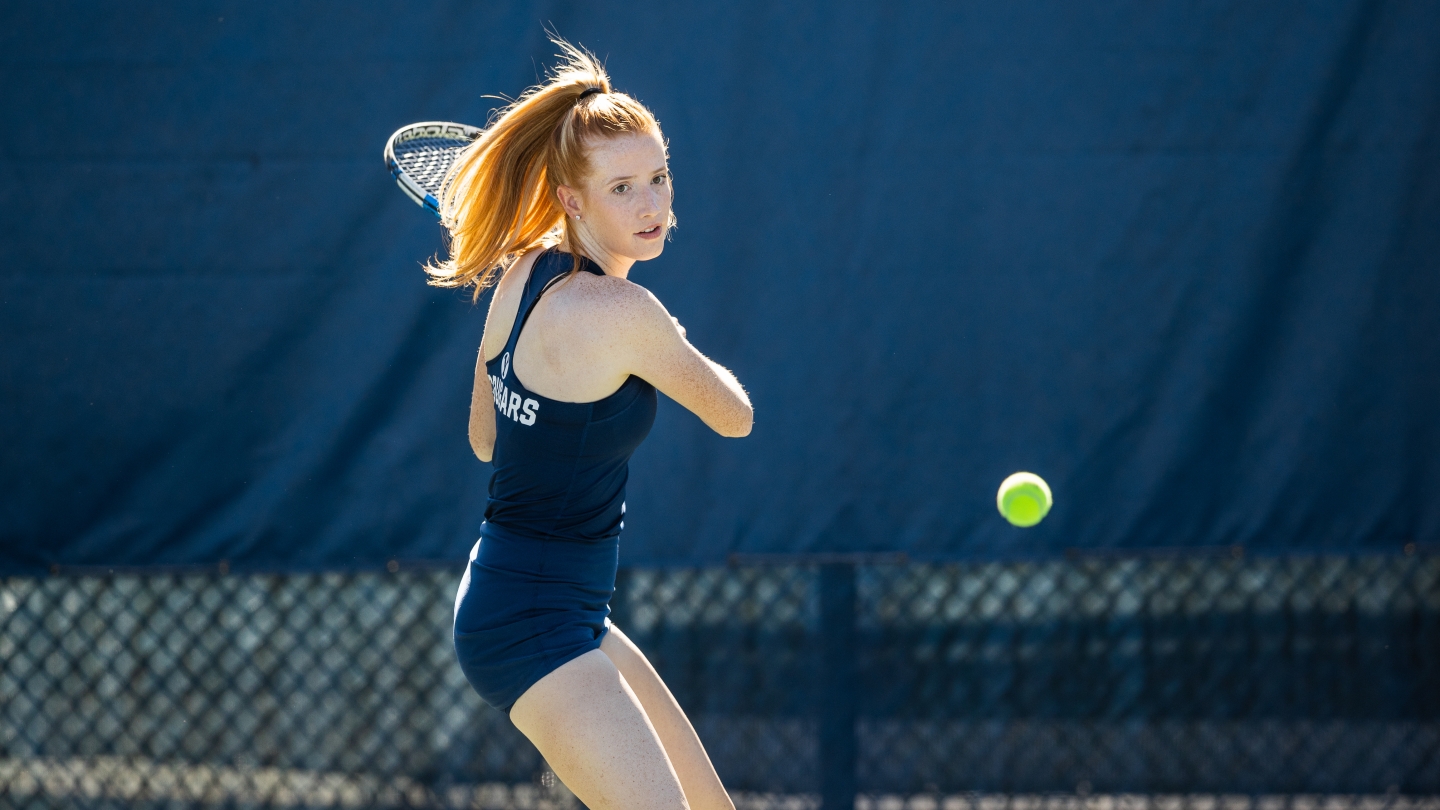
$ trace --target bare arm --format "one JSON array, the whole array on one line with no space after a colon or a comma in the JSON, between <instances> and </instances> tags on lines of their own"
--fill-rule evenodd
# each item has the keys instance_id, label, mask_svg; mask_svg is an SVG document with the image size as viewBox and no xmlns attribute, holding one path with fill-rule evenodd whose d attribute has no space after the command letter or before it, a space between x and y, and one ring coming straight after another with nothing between
<instances>
[{"instance_id":1,"label":"bare arm","mask_svg":"<svg viewBox=\"0 0 1440 810\"><path fill-rule=\"evenodd\" d=\"M481 461L488 462L492 459L496 433L495 415L492 388L485 364L483 342L476 365L469 419L469 440L473 451Z\"/></svg>"},{"instance_id":2,"label":"bare arm","mask_svg":"<svg viewBox=\"0 0 1440 810\"><path fill-rule=\"evenodd\" d=\"M469 440L473 451L482 462L492 461L496 432L493 392L485 363L500 354L503 349L516 313L524 282L539 253L532 251L505 272L491 297L475 371L468 427ZM497 324L500 313L508 313L509 318Z\"/></svg>"},{"instance_id":3,"label":"bare arm","mask_svg":"<svg viewBox=\"0 0 1440 810\"><path fill-rule=\"evenodd\" d=\"M630 372L644 379L698 417L719 434L729 437L743 437L750 433L753 422L753 410L747 395L733 373L703 355L688 342L683 329L655 297L637 286L639 294L630 296L625 305L629 335L627 357Z\"/></svg>"}]
</instances>

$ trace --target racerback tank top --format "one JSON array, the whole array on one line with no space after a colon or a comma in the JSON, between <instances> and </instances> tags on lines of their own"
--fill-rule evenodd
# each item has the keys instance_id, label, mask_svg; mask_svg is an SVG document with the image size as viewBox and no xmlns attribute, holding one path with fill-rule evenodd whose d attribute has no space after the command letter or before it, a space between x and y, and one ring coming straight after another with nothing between
<instances>
[{"instance_id":1,"label":"racerback tank top","mask_svg":"<svg viewBox=\"0 0 1440 810\"><path fill-rule=\"evenodd\" d=\"M526 285L503 353L486 364L496 408L496 437L492 458L493 470L485 518L491 529L519 537L590 543L616 538L622 529L629 459L653 426L658 401L654 387L637 376L630 376L615 393L595 402L575 403L552 400L530 391L517 376L512 362L519 337L538 300L551 283L573 268L574 256L549 248L536 259ZM582 257L582 271L603 275L601 268Z\"/></svg>"}]
</instances>

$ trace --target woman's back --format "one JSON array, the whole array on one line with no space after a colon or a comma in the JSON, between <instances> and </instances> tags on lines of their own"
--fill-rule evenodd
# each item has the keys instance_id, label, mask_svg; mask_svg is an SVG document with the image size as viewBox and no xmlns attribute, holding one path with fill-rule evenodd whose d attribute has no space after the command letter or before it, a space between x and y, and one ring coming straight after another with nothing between
<instances>
[{"instance_id":1,"label":"woman's back","mask_svg":"<svg viewBox=\"0 0 1440 810\"><path fill-rule=\"evenodd\" d=\"M630 375L622 362L624 355L615 344L624 338L617 329L617 301L640 290L626 279L607 276L592 263L585 261L588 271L564 277L575 263L574 255L552 249L530 252L505 273L492 299L482 351L487 361L499 357L522 313L521 300L537 272L546 276L544 284L556 279L533 306L512 357L529 389L560 402L587 402L598 400L618 390Z\"/></svg>"},{"instance_id":2,"label":"woman's back","mask_svg":"<svg viewBox=\"0 0 1440 810\"><path fill-rule=\"evenodd\" d=\"M513 298L515 307L508 334L500 323L487 337L504 335L505 342L485 364L495 408L494 470L486 519L491 528L524 537L594 543L618 536L622 527L629 458L648 433L656 415L656 389L643 379L627 374L620 384L598 399L576 402L574 391L605 380L605 370L592 362L587 370L584 341L569 333L587 306L583 284L605 281L599 268L582 258L582 273L566 279L576 260L570 255L547 249L515 271L512 286L495 306L506 308ZM557 307L541 308L563 291L572 294ZM531 373L538 374L549 386L536 391ZM578 346L578 351L564 352L565 345Z\"/></svg>"}]
</instances>

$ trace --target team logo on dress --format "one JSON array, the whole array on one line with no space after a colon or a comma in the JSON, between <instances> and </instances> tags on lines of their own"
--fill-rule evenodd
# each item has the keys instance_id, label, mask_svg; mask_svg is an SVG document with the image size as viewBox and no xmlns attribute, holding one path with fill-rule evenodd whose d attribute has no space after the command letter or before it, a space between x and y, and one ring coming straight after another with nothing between
<instances>
[{"instance_id":1,"label":"team logo on dress","mask_svg":"<svg viewBox=\"0 0 1440 810\"><path fill-rule=\"evenodd\" d=\"M504 382L510 367L510 356L507 351L501 358L501 377L489 376L496 408L498 413L525 426L533 425L536 421L540 403L535 399L522 397L519 393L509 390Z\"/></svg>"}]
</instances>

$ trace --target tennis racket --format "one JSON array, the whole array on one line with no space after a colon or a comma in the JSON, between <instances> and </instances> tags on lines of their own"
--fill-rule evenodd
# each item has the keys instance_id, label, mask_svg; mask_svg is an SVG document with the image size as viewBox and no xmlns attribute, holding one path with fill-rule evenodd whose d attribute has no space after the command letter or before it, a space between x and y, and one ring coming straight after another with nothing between
<instances>
[{"instance_id":1,"label":"tennis racket","mask_svg":"<svg viewBox=\"0 0 1440 810\"><path fill-rule=\"evenodd\" d=\"M383 150L386 164L402 191L413 200L439 218L439 200L447 172L462 150L483 133L481 128L453 122L420 122L403 127L390 136Z\"/></svg>"}]
</instances>

